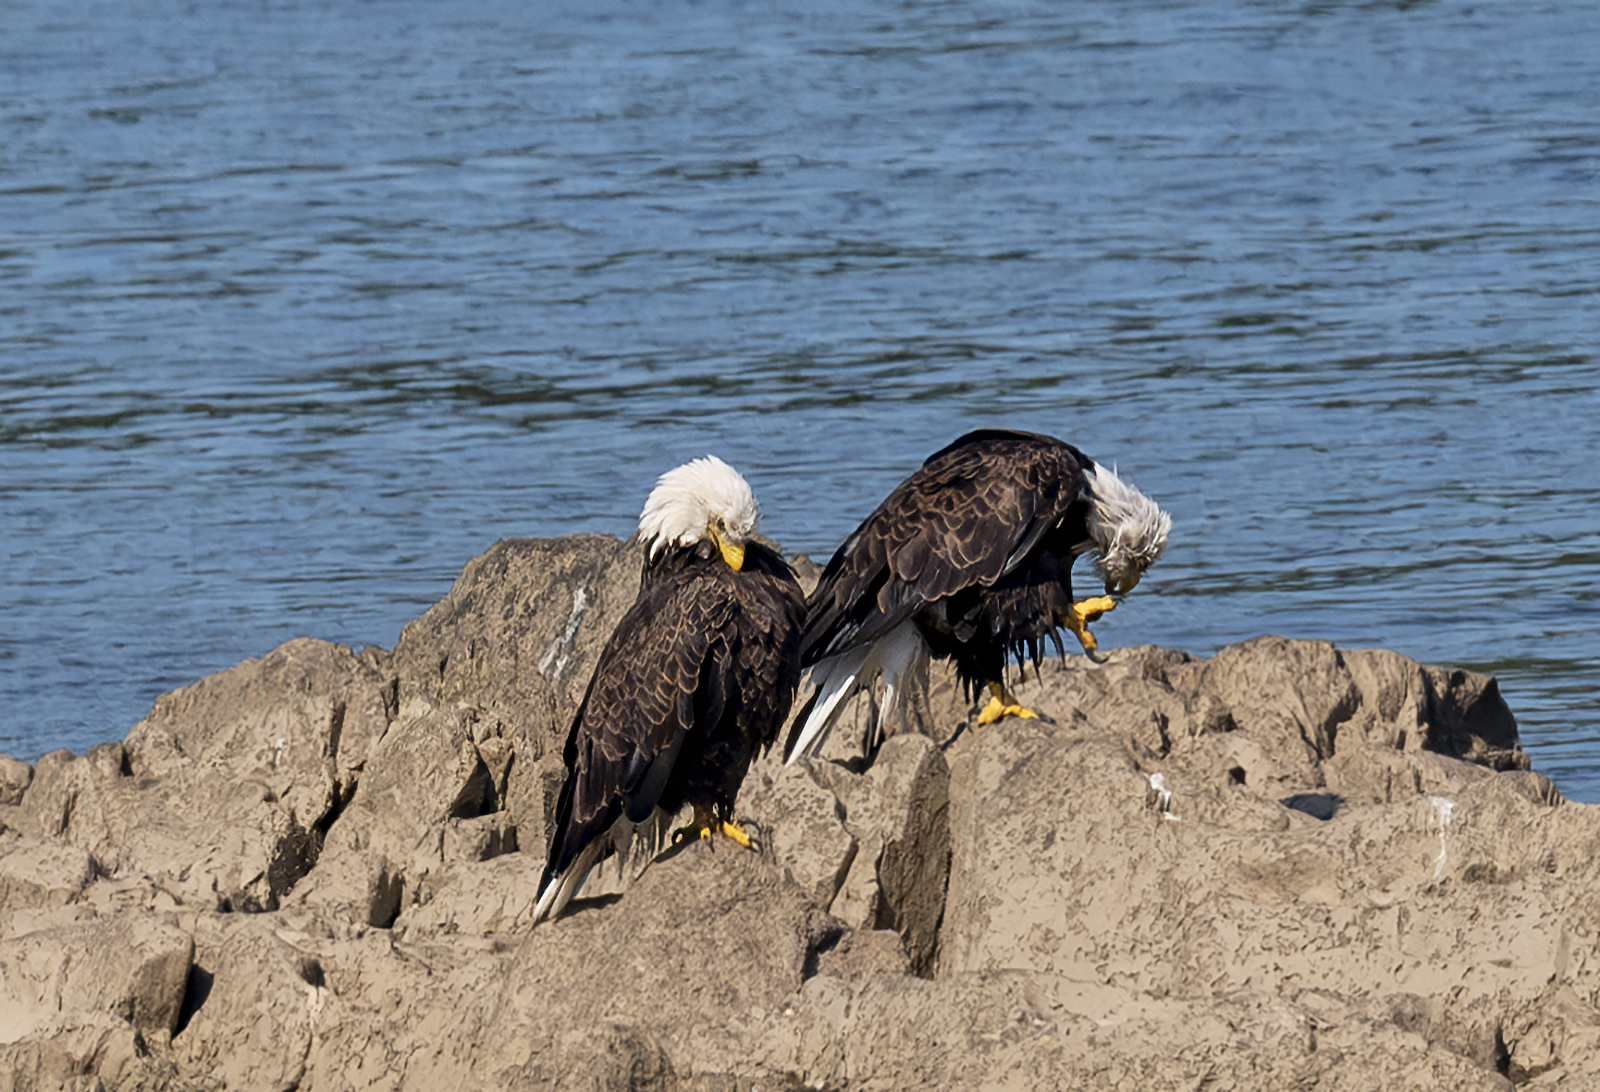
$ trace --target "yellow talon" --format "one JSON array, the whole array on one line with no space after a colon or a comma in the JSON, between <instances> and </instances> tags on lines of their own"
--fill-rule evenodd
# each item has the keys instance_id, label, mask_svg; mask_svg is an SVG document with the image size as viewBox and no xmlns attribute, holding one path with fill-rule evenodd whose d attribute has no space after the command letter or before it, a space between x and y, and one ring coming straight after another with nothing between
<instances>
[{"instance_id":1,"label":"yellow talon","mask_svg":"<svg viewBox=\"0 0 1600 1092\"><path fill-rule=\"evenodd\" d=\"M1088 623L1098 620L1102 615L1116 606L1116 600L1106 596L1098 596L1073 604L1069 612L1062 620L1064 625L1075 635L1086 652L1091 654L1097 650L1097 641L1089 632L1087 627Z\"/></svg>"},{"instance_id":2,"label":"yellow talon","mask_svg":"<svg viewBox=\"0 0 1600 1092\"><path fill-rule=\"evenodd\" d=\"M717 824L718 832L743 847L748 849L753 847L752 838L738 825L731 822L721 822Z\"/></svg>"},{"instance_id":3,"label":"yellow talon","mask_svg":"<svg viewBox=\"0 0 1600 1092\"><path fill-rule=\"evenodd\" d=\"M1038 714L1020 705L1006 692L1003 683L992 681L988 684L991 694L989 701L979 713L976 722L980 725L986 725L999 720L1006 716L1015 716L1021 718L1037 718Z\"/></svg>"},{"instance_id":4,"label":"yellow talon","mask_svg":"<svg viewBox=\"0 0 1600 1092\"><path fill-rule=\"evenodd\" d=\"M1096 621L1105 613L1115 608L1117 604L1116 600L1107 596L1099 596L1090 598L1073 604L1072 610L1084 623Z\"/></svg>"},{"instance_id":5,"label":"yellow talon","mask_svg":"<svg viewBox=\"0 0 1600 1092\"><path fill-rule=\"evenodd\" d=\"M715 834L719 833L745 848L753 848L752 840L746 831L735 823L721 821L699 806L695 806L693 821L673 832L671 841L675 845L690 839L709 840Z\"/></svg>"}]
</instances>

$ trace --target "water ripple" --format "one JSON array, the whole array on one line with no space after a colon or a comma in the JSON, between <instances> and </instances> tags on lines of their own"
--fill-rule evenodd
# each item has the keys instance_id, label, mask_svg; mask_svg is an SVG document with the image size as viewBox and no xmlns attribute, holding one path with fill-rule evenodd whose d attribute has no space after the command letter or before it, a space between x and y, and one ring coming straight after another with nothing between
<instances>
[{"instance_id":1,"label":"water ripple","mask_svg":"<svg viewBox=\"0 0 1600 1092\"><path fill-rule=\"evenodd\" d=\"M806 11L708 5L325 5L274 10L18 0L0 45L0 597L0 749L28 754L120 736L158 693L301 634L385 645L497 536L595 530L626 534L652 476L682 459L716 450L749 474L776 539L820 557L919 460L968 426L1006 424L1063 435L1127 473L1174 511L1173 548L1132 602L1104 621L1107 643L1163 642L1203 653L1266 630L1497 672L1538 764L1575 798L1600 801L1600 717L1595 684L1600 363L1595 355L1599 113L1585 6L1252 5L830 5Z\"/></svg>"}]
</instances>

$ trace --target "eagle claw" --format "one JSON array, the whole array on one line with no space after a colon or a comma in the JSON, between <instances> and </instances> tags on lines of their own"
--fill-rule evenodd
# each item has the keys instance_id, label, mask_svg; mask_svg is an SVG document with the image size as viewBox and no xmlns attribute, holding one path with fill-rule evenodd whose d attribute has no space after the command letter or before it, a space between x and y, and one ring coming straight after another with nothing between
<instances>
[{"instance_id":1,"label":"eagle claw","mask_svg":"<svg viewBox=\"0 0 1600 1092\"><path fill-rule=\"evenodd\" d=\"M708 841L716 834L720 834L744 848L756 848L755 842L747 832L736 823L721 820L697 807L692 821L672 833L671 843L675 846L692 839Z\"/></svg>"},{"instance_id":2,"label":"eagle claw","mask_svg":"<svg viewBox=\"0 0 1600 1092\"><path fill-rule=\"evenodd\" d=\"M1099 654L1097 641L1087 628L1089 622L1096 621L1106 612L1116 607L1117 601L1107 596L1099 596L1074 603L1061 621L1079 640L1088 658L1094 663L1105 663L1105 657Z\"/></svg>"},{"instance_id":3,"label":"eagle claw","mask_svg":"<svg viewBox=\"0 0 1600 1092\"><path fill-rule=\"evenodd\" d=\"M1081 601L1072 605L1072 611L1081 625L1096 621L1106 613L1116 607L1117 601L1108 596L1098 596Z\"/></svg>"},{"instance_id":4,"label":"eagle claw","mask_svg":"<svg viewBox=\"0 0 1600 1092\"><path fill-rule=\"evenodd\" d=\"M992 694L990 700L978 714L976 724L987 725L1008 716L1013 716L1026 719L1039 717L1037 713L1015 702L1006 702Z\"/></svg>"}]
</instances>

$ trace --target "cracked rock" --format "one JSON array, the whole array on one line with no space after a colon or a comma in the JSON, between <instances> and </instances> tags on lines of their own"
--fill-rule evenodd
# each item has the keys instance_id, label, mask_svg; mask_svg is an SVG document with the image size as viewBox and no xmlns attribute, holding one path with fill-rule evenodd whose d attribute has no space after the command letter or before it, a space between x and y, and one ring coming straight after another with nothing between
<instances>
[{"instance_id":1,"label":"cracked rock","mask_svg":"<svg viewBox=\"0 0 1600 1092\"><path fill-rule=\"evenodd\" d=\"M1518 747L1515 722L1491 678L1418 664L1394 653L1263 637L1200 659L1170 648L1120 649L1099 665L1076 656L1029 671L1015 691L1044 717L973 726L948 669L935 664L925 716L867 758L847 728L813 758L785 770L771 754L753 767L738 807L764 846L757 854L717 840L664 848L626 883L597 877L557 920L528 927L566 731L598 650L637 588L637 550L601 536L496 543L388 653L299 640L163 697L123 742L0 767L0 1090L73 1088L160 1092L229 1088L722 1089L1341 1088L1584 1089L1600 1078L1598 809L1567 803Z\"/></svg>"}]
</instances>

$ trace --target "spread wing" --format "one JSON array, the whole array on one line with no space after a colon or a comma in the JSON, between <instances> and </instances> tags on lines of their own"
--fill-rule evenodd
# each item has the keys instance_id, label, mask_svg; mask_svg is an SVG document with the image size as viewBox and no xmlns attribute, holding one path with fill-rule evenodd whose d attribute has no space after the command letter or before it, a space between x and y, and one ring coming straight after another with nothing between
<instances>
[{"instance_id":1,"label":"spread wing","mask_svg":"<svg viewBox=\"0 0 1600 1092\"><path fill-rule=\"evenodd\" d=\"M1064 517L1083 492L1085 469L1094 464L1073 447L1049 437L998 430L985 430L965 435L931 457L875 510L834 554L811 597L800 653L806 665L876 640L928 604L972 586L990 586L1017 566Z\"/></svg>"}]
</instances>

